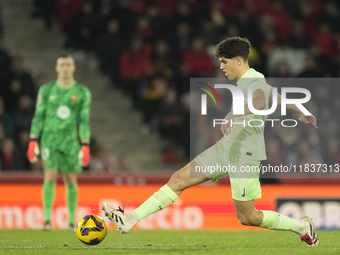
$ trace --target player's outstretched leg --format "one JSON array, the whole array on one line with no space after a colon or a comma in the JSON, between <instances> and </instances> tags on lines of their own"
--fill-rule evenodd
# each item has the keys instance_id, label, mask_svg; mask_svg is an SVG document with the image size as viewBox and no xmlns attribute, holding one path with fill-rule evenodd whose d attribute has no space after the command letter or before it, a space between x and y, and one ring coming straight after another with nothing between
<instances>
[{"instance_id":1,"label":"player's outstretched leg","mask_svg":"<svg viewBox=\"0 0 340 255\"><path fill-rule=\"evenodd\" d=\"M254 226L275 230L282 230L291 231L297 233L300 237L301 241L305 242L310 246L319 246L319 240L318 236L315 231L313 222L311 218L307 216L303 217L300 221L295 220L285 216L273 211L256 211L254 204L254 200L250 201L240 201L234 200L235 209L237 217L243 225Z\"/></svg>"},{"instance_id":2,"label":"player's outstretched leg","mask_svg":"<svg viewBox=\"0 0 340 255\"><path fill-rule=\"evenodd\" d=\"M117 229L126 234L131 230L134 225L144 218L168 206L177 199L184 189L194 186L209 180L206 178L204 173L202 173L202 178L190 178L190 166L197 165L193 160L192 162L173 174L168 183L161 188L145 201L143 204L133 211L128 212L124 212L121 208L117 209L113 209L105 202L102 203L102 209L105 213L105 216L108 217L111 222L113 222Z\"/></svg>"},{"instance_id":3,"label":"player's outstretched leg","mask_svg":"<svg viewBox=\"0 0 340 255\"><path fill-rule=\"evenodd\" d=\"M269 229L278 230L286 230L294 232L300 235L300 239L308 245L311 246L319 246L319 238L315 231L314 224L309 216L305 216L298 221L285 216L273 211L262 211L263 215L263 220L260 227Z\"/></svg>"},{"instance_id":4,"label":"player's outstretched leg","mask_svg":"<svg viewBox=\"0 0 340 255\"><path fill-rule=\"evenodd\" d=\"M58 174L57 170L45 170L44 173L44 180L42 194L43 201L43 205L45 220L43 230L51 230L51 216L52 208L54 200L55 186L57 178L57 174Z\"/></svg>"}]
</instances>

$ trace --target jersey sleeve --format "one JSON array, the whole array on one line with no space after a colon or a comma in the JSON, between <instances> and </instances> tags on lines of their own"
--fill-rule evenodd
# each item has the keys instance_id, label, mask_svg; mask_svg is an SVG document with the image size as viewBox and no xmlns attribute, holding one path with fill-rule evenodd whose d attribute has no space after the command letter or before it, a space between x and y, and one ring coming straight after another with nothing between
<instances>
[{"instance_id":1,"label":"jersey sleeve","mask_svg":"<svg viewBox=\"0 0 340 255\"><path fill-rule=\"evenodd\" d=\"M269 97L270 93L271 86L267 84L266 80L263 78L257 78L249 81L248 89L251 88L253 94L256 90L260 90L259 89L263 91L266 97L266 100Z\"/></svg>"},{"instance_id":2,"label":"jersey sleeve","mask_svg":"<svg viewBox=\"0 0 340 255\"><path fill-rule=\"evenodd\" d=\"M270 92L271 86L267 84L265 79L263 78L254 78L256 79L251 79L249 82L248 88L251 88L253 94L256 90L260 90L259 89L263 91L265 96L266 102L267 107L269 102Z\"/></svg>"},{"instance_id":3,"label":"jersey sleeve","mask_svg":"<svg viewBox=\"0 0 340 255\"><path fill-rule=\"evenodd\" d=\"M252 93L253 93L257 90L259 89L264 90L264 87L262 82L261 79L253 79L249 81L249 86L247 87L252 89Z\"/></svg>"},{"instance_id":4,"label":"jersey sleeve","mask_svg":"<svg viewBox=\"0 0 340 255\"><path fill-rule=\"evenodd\" d=\"M30 134L37 135L35 136L40 137L43 127L45 115L46 106L47 98L46 91L47 89L46 84L39 89L37 99L35 113L33 118L31 127Z\"/></svg>"},{"instance_id":5,"label":"jersey sleeve","mask_svg":"<svg viewBox=\"0 0 340 255\"><path fill-rule=\"evenodd\" d=\"M90 120L89 122L90 115L91 95L90 91L86 88L85 87L84 92L85 92L83 96L82 101L80 112L79 121L79 134L81 141L88 140L90 139Z\"/></svg>"}]
</instances>

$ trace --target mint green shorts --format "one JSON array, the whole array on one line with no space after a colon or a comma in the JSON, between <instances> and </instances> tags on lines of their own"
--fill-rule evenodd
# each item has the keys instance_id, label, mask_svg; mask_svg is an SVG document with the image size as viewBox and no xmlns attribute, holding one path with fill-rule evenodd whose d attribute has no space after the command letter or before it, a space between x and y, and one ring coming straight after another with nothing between
<instances>
[{"instance_id":1,"label":"mint green shorts","mask_svg":"<svg viewBox=\"0 0 340 255\"><path fill-rule=\"evenodd\" d=\"M229 176L230 177L230 181L232 193L232 198L239 201L248 201L261 198L261 188L259 180L259 170L260 160L255 160L230 154L224 148L222 144L222 139L215 144L197 156L194 160L200 168L196 169L190 169L191 173L191 176L194 176L194 172L200 171L205 173L206 176L214 182L221 178Z\"/></svg>"}]
</instances>

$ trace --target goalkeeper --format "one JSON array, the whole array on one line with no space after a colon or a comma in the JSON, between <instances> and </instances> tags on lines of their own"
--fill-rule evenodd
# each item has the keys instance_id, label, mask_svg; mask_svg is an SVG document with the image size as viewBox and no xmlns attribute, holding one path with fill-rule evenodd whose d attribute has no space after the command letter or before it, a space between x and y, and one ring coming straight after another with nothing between
<instances>
[{"instance_id":1,"label":"goalkeeper","mask_svg":"<svg viewBox=\"0 0 340 255\"><path fill-rule=\"evenodd\" d=\"M45 220L44 229L51 230L51 215L58 172L60 170L63 174L63 178L66 189L66 197L69 219L69 227L73 230L77 199L77 173L82 172L82 166L88 165L90 158L89 146L90 132L89 118L91 98L91 93L87 88L81 85L74 80L75 65L72 56L64 54L58 58L55 69L58 75L57 80L43 86L39 89L35 113L32 123L30 134L30 141L27 153L29 161L33 163L37 161L37 156L41 153L42 164L44 169L44 179L42 196ZM41 141L41 151L39 148L38 141L39 137Z\"/></svg>"}]
</instances>

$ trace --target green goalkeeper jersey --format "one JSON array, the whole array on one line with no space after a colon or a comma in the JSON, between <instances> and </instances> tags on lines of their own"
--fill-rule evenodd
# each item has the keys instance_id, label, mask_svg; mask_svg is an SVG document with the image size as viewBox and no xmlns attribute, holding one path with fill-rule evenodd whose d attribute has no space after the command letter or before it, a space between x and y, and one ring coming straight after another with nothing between
<instances>
[{"instance_id":1,"label":"green goalkeeper jersey","mask_svg":"<svg viewBox=\"0 0 340 255\"><path fill-rule=\"evenodd\" d=\"M69 88L65 89L60 86L57 80L48 84L44 85L39 89L34 118L33 119L30 133L39 137L41 136L41 146L65 152L70 150L79 148L78 129L80 140L90 140L90 126L89 121L91 97L90 91L85 87L76 82L73 83Z\"/></svg>"}]
</instances>

